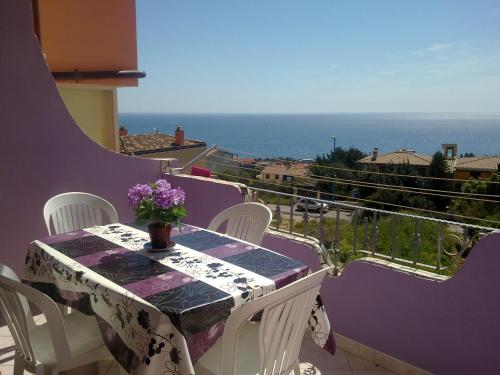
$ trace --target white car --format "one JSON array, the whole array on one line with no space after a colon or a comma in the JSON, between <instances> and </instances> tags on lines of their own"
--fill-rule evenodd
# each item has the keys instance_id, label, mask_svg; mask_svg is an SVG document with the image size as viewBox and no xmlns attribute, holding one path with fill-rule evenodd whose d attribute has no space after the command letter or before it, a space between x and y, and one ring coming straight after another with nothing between
<instances>
[{"instance_id":1,"label":"white car","mask_svg":"<svg viewBox=\"0 0 500 375\"><path fill-rule=\"evenodd\" d=\"M297 209L311 211L315 211L320 212L321 208L322 206L323 208L323 212L327 212L329 208L327 204L311 199L306 198L302 198L298 201L297 205Z\"/></svg>"}]
</instances>

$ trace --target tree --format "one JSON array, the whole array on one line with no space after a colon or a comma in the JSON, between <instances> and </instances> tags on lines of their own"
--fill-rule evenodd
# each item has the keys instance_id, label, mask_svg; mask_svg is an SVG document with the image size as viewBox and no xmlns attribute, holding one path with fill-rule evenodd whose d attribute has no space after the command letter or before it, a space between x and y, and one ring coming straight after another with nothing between
<instances>
[{"instance_id":1,"label":"tree","mask_svg":"<svg viewBox=\"0 0 500 375\"><path fill-rule=\"evenodd\" d=\"M448 191L452 190L452 183L446 179L450 179L452 176L449 170L447 160L441 152L436 152L433 157L429 166L427 169L427 176L432 177L437 179L429 179L425 185L426 188L437 190L443 190ZM445 211L450 202L450 198L437 196L429 196L428 201L430 209L436 209L441 211Z\"/></svg>"},{"instance_id":2,"label":"tree","mask_svg":"<svg viewBox=\"0 0 500 375\"><path fill-rule=\"evenodd\" d=\"M349 171L346 169L357 169L356 162L368 155L353 146L347 149L338 147L325 156L324 154L321 156L317 155L314 165L309 169L314 176L320 176L316 184L317 189L325 193L326 199L331 199L331 195L327 194L333 192L333 178L344 179L351 179L358 180L357 171ZM341 196L349 196L354 188L354 187L343 182L338 182L335 187L335 193L339 195L336 199L342 199ZM325 179L321 180L322 176ZM333 169L333 167L338 169Z\"/></svg>"},{"instance_id":3,"label":"tree","mask_svg":"<svg viewBox=\"0 0 500 375\"><path fill-rule=\"evenodd\" d=\"M492 197L486 198L490 201L485 201L460 198L453 201L452 208L454 213L477 218L498 221L500 221L500 184L495 182L500 182L500 174L495 174L487 181L475 179L471 179L462 185L462 192L472 194L486 194ZM470 223L475 224L481 224L487 226L499 227L500 226L490 222L479 223L475 220L471 220ZM492 201L499 201L497 202L490 202Z\"/></svg>"}]
</instances>

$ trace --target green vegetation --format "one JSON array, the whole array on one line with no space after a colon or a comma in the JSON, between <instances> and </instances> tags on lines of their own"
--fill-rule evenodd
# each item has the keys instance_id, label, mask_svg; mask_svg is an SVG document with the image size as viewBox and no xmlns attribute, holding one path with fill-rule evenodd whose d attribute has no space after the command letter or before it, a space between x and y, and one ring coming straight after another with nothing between
<instances>
[{"instance_id":1,"label":"green vegetation","mask_svg":"<svg viewBox=\"0 0 500 375\"><path fill-rule=\"evenodd\" d=\"M488 220L500 221L500 184L489 184L482 180L474 180L464 183L461 188L461 192L497 195L489 198L490 202L483 202L471 199L456 198L449 193L454 192L454 185L452 181L446 180L453 177L449 170L447 160L441 152L435 153L429 166L423 171L412 165L398 165L386 166L379 171L373 168L367 172L381 172L381 174L338 170L331 167L355 169L359 167L352 161L356 158L360 159L366 155L357 149L352 147L346 150L338 148L327 156L317 157L316 161L319 165L311 168L313 174L318 176L325 177L327 181L318 179L316 186L324 195L326 199L330 198L328 194L333 190L333 179L353 180L352 183L337 181L335 190L338 195L337 200L348 200L353 197L360 198L360 202L367 207L395 211L401 210L396 206L401 206L442 212L442 215L433 215L434 217L458 221L463 221L473 224L500 228L500 224L496 224L488 221L468 220L459 220L451 214L473 217ZM491 181L500 181L499 174L492 176ZM423 211L414 211L422 216L428 215ZM415 178L415 176L432 177L437 179ZM431 189L419 191L426 194L418 194L419 189Z\"/></svg>"},{"instance_id":2,"label":"green vegetation","mask_svg":"<svg viewBox=\"0 0 500 375\"><path fill-rule=\"evenodd\" d=\"M498 197L495 198L499 203L494 203L486 201L479 201L467 200L463 198L455 199L452 204L452 210L467 216L482 218L488 220L500 221L500 184L496 183L491 184L481 180L470 180L462 185L461 191L467 193L493 195ZM490 182L500 182L500 175L496 174L489 179ZM480 222L468 220L469 222L488 226L492 226L492 223L488 222ZM490 196L488 199L492 199Z\"/></svg>"},{"instance_id":3,"label":"green vegetation","mask_svg":"<svg viewBox=\"0 0 500 375\"><path fill-rule=\"evenodd\" d=\"M375 242L375 255L379 256L381 254L391 256L392 248L392 222L390 216L383 216L377 222L376 243L373 228L373 218L367 216L366 236L362 219L357 225L357 250L372 251ZM439 223L422 220L420 224L420 242L418 247L417 262L434 266L437 265L438 250ZM414 255L415 233L415 220L403 217L397 217L397 223L395 240L395 258L405 259L410 262L400 262L405 265L411 265ZM463 261L457 257L451 258L444 253L454 253L459 249L458 236L448 228L444 228L441 258L441 274L452 275ZM359 253L355 256L354 252L354 225L351 221L339 220L339 239L340 261L345 262L352 257L361 257ZM330 249L334 246L336 231L336 220L332 218L325 218L323 227L326 247ZM318 219L312 219L307 226L307 236L319 238L320 225ZM293 228L294 233L304 234L305 227L303 221L296 221ZM289 231L289 218L284 218L280 224L280 230ZM271 227L276 228L276 221L274 220Z\"/></svg>"}]
</instances>

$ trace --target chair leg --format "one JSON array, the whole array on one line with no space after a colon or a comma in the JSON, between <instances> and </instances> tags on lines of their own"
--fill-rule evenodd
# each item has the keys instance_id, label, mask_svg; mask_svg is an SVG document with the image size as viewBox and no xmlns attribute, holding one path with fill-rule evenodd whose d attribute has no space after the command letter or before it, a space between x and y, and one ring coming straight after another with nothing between
<instances>
[{"instance_id":1,"label":"chair leg","mask_svg":"<svg viewBox=\"0 0 500 375\"><path fill-rule=\"evenodd\" d=\"M23 375L24 371L24 361L22 357L17 353L15 355L14 364L13 375Z\"/></svg>"}]
</instances>

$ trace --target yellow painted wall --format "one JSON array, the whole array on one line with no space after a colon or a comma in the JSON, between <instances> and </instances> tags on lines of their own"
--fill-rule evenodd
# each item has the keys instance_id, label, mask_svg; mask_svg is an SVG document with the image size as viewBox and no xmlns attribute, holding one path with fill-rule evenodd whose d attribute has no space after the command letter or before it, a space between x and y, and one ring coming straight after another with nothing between
<instances>
[{"instance_id":1,"label":"yellow painted wall","mask_svg":"<svg viewBox=\"0 0 500 375\"><path fill-rule=\"evenodd\" d=\"M117 130L116 107L115 101L116 97L115 89L70 87L58 86L59 91L64 102L68 110L76 122L87 135L96 142L105 147L112 150L116 150L116 134Z\"/></svg>"},{"instance_id":2,"label":"yellow painted wall","mask_svg":"<svg viewBox=\"0 0 500 375\"><path fill-rule=\"evenodd\" d=\"M274 183L281 184L283 181L283 175L278 175L270 173L271 174L262 173L262 180L264 181L268 181ZM269 174L269 178L265 177ZM276 176L278 176L278 179L276 179Z\"/></svg>"},{"instance_id":3,"label":"yellow painted wall","mask_svg":"<svg viewBox=\"0 0 500 375\"><path fill-rule=\"evenodd\" d=\"M455 170L454 174L454 178L457 179L461 179L466 180L470 178L471 178L471 172L467 170ZM484 179L482 180L487 180L492 177L493 173L494 172L486 172L482 171L479 178Z\"/></svg>"}]
</instances>

